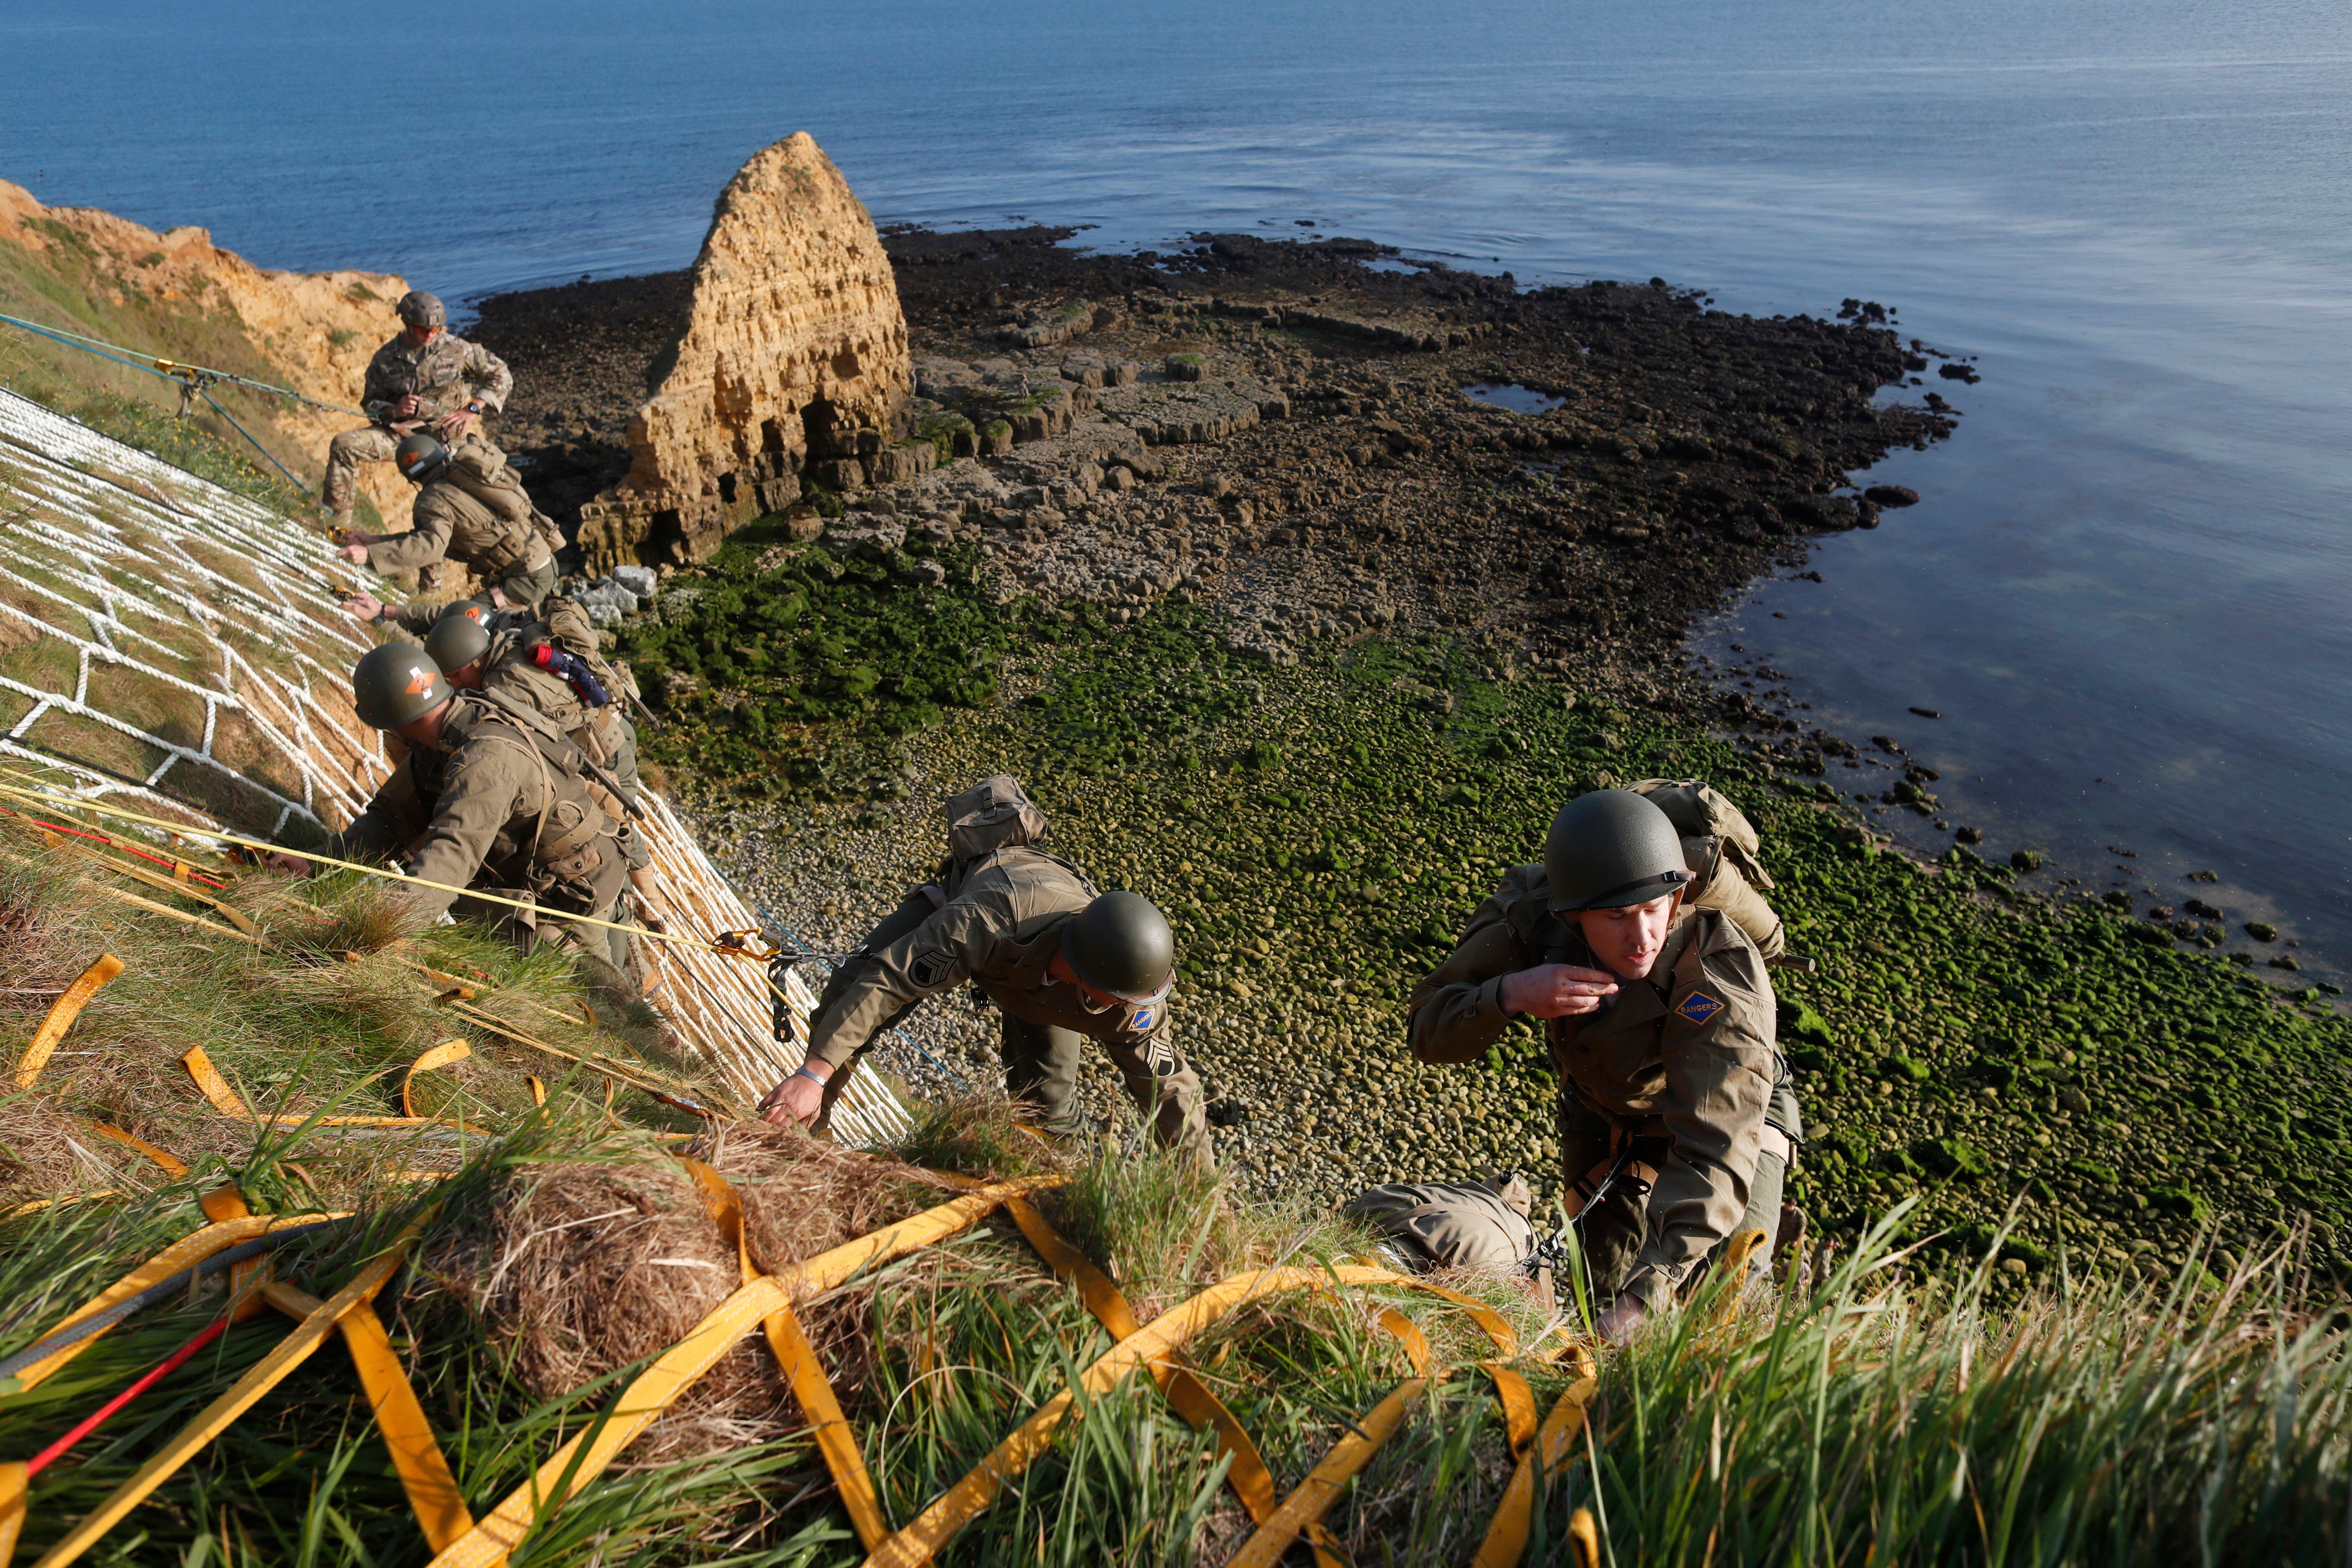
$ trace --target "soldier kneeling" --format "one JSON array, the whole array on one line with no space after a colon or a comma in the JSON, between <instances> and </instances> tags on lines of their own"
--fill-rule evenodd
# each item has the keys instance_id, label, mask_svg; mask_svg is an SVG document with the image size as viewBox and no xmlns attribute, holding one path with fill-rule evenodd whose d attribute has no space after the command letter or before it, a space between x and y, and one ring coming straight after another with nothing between
<instances>
[{"instance_id":1,"label":"soldier kneeling","mask_svg":"<svg viewBox=\"0 0 2352 1568\"><path fill-rule=\"evenodd\" d=\"M391 643L362 655L352 674L356 712L363 723L399 735L409 754L350 826L330 840L324 855L362 864L401 854L405 873L428 885L411 889L415 906L428 919L447 911L504 930L522 947L550 939L575 945L593 962L626 964L625 932L556 921L541 926L539 910L612 921L626 881L632 830L604 805L613 785L551 722L516 706L452 689L421 648ZM271 864L301 874L310 868L299 856L280 855ZM514 903L468 900L467 891L488 892Z\"/></svg>"},{"instance_id":2,"label":"soldier kneeling","mask_svg":"<svg viewBox=\"0 0 2352 1568\"><path fill-rule=\"evenodd\" d=\"M1718 910L1685 904L1694 879L1675 825L1653 800L1625 790L1601 790L1571 801L1556 816L1541 864L1517 868L1474 913L1455 952L1417 986L1409 1002L1412 1053L1433 1064L1479 1058L1517 1016L1542 1020L1559 1089L1557 1120L1570 1211L1577 1215L1604 1333L1622 1342L1646 1315L1664 1310L1718 1246L1738 1233L1760 1229L1766 1241L1750 1261L1760 1271L1780 1228L1783 1173L1801 1125L1777 1045L1774 999L1764 957L1740 922Z\"/></svg>"}]
</instances>

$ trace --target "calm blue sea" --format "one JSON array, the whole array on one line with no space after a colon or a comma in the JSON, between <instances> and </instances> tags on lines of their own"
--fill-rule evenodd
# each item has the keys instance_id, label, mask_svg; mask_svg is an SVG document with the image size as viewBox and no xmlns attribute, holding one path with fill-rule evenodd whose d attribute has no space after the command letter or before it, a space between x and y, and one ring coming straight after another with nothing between
<instances>
[{"instance_id":1,"label":"calm blue sea","mask_svg":"<svg viewBox=\"0 0 2352 1568\"><path fill-rule=\"evenodd\" d=\"M1895 304L1906 332L1979 359L1982 384L1946 390L1968 414L1955 440L1884 466L1927 500L1818 552L1823 582L1771 583L1699 640L1765 655L1828 724L1895 736L1944 773L1943 798L2000 847L2038 846L2095 889L2127 880L2177 901L2198 868L2233 919L2273 919L2335 966L2352 959L2352 725L2347 725L2352 438L2352 10L2338 0L1952 0L1932 6L1775 0L1190 4L803 5L497 0L448 8L0 3L0 172L51 202L101 205L159 226L194 222L265 265L392 268L454 297L576 276L675 268L692 258L718 187L749 153L798 128L814 132L881 220L1096 224L1095 243L1163 245L1192 228L1320 226L1536 280L1663 275L1762 313L1832 310L1849 294Z\"/></svg>"}]
</instances>

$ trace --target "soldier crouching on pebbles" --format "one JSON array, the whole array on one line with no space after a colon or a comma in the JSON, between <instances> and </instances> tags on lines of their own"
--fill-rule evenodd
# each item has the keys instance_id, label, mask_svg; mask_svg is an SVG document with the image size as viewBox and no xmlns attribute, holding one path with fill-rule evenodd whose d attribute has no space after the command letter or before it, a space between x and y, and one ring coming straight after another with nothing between
<instances>
[{"instance_id":1,"label":"soldier crouching on pebbles","mask_svg":"<svg viewBox=\"0 0 2352 1568\"><path fill-rule=\"evenodd\" d=\"M541 925L537 910L612 921L626 879L633 832L604 802L611 788L554 725L538 715L452 689L421 648L391 643L363 654L352 674L355 707L362 722L400 735L409 753L351 826L330 840L324 855L362 864L402 855L408 874L436 886L409 889L415 909L428 919L447 910L504 931L521 947L551 940L576 946L586 959L626 967L625 932L557 920ZM276 868L303 875L310 868L299 856L272 855ZM467 900L467 890L488 892L526 907ZM619 973L600 978L621 990L630 989Z\"/></svg>"},{"instance_id":2,"label":"soldier crouching on pebbles","mask_svg":"<svg viewBox=\"0 0 2352 1568\"><path fill-rule=\"evenodd\" d=\"M320 502L329 526L339 532L348 530L360 464L392 460L399 439L423 430L451 443L460 439L485 414L499 410L513 386L512 374L498 355L446 331L446 313L440 299L429 293L411 290L395 307L404 329L377 351L366 371L361 405L372 423L335 437L330 445Z\"/></svg>"},{"instance_id":3,"label":"soldier crouching on pebbles","mask_svg":"<svg viewBox=\"0 0 2352 1568\"><path fill-rule=\"evenodd\" d=\"M806 1061L764 1097L761 1108L772 1123L817 1125L829 1116L852 1068L874 1039L923 999L970 983L1003 1012L1001 1048L1009 1096L1034 1109L1048 1127L1066 1132L1076 1127L1076 1081L1083 1036L1104 1046L1161 1146L1183 1149L1203 1163L1211 1157L1200 1082L1175 1043L1168 1002L1174 965L1173 934L1159 910L1132 891L1099 894L1075 867L1034 847L1046 822L1012 777L997 774L948 801L950 855L938 882L914 890L832 975L812 1020Z\"/></svg>"},{"instance_id":4,"label":"soldier crouching on pebbles","mask_svg":"<svg viewBox=\"0 0 2352 1568\"><path fill-rule=\"evenodd\" d=\"M1541 865L1515 868L1474 914L1455 952L1418 985L1409 1002L1412 1052L1421 1061L1454 1064L1478 1058L1517 1016L1542 1019L1560 1091L1557 1118L1570 1207L1576 1210L1604 1335L1622 1343L1646 1316L1666 1310L1700 1265L1732 1235L1759 1229L1767 1244L1750 1262L1760 1269L1780 1226L1783 1174L1801 1125L1776 1044L1775 1005L1764 959L1739 923L1718 910L1684 905L1693 877L1674 824L1655 803L1631 791L1600 790L1573 800L1557 815Z\"/></svg>"}]
</instances>

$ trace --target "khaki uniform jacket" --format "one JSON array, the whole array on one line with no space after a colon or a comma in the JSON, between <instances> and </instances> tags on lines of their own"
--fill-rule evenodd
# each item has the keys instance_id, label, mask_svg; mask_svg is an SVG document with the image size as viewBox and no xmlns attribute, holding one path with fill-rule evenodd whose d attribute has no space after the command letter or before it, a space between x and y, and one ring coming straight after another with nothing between
<instances>
[{"instance_id":1,"label":"khaki uniform jacket","mask_svg":"<svg viewBox=\"0 0 2352 1568\"><path fill-rule=\"evenodd\" d=\"M572 912L595 915L611 907L625 882L627 850L623 829L601 806L581 777L560 761L566 743L550 734L535 737L516 717L469 693L460 693L444 726L440 749L415 748L328 852L340 858L366 862L405 851L411 875L442 886L414 890L420 907L432 916L446 910L465 888L526 889L541 903Z\"/></svg>"},{"instance_id":2,"label":"khaki uniform jacket","mask_svg":"<svg viewBox=\"0 0 2352 1568\"><path fill-rule=\"evenodd\" d=\"M1651 1192L1649 1238L1634 1268L1635 1280L1654 1270L1676 1282L1731 1232L1747 1209L1777 1071L1775 1001L1761 956L1738 924L1717 910L1687 908L1675 918L1651 977L1622 985L1606 1012L1551 1020L1546 1039L1563 1095L1639 1134L1670 1138L1672 1152ZM1516 867L1472 916L1457 951L1418 985L1409 1001L1411 1049L1419 1060L1442 1063L1472 1061L1498 1039L1511 1020L1499 1003L1502 977L1545 963L1599 967L1577 929L1550 916L1543 867Z\"/></svg>"},{"instance_id":3,"label":"khaki uniform jacket","mask_svg":"<svg viewBox=\"0 0 2352 1568\"><path fill-rule=\"evenodd\" d=\"M971 982L1010 1016L1028 1023L1063 1027L1108 1043L1128 1043L1159 1073L1174 1058L1167 1005L1126 1003L1097 1014L1087 1011L1075 986L1056 984L1045 973L1067 921L1094 900L1097 891L1066 862L1025 845L999 849L957 873L946 902L917 929L866 958L857 977L812 1020L809 1055L838 1069L897 1014L919 1000Z\"/></svg>"},{"instance_id":4,"label":"khaki uniform jacket","mask_svg":"<svg viewBox=\"0 0 2352 1568\"><path fill-rule=\"evenodd\" d=\"M413 394L420 399L417 411L401 425L430 423L477 400L492 411L502 409L504 399L512 390L514 377L504 362L487 349L443 331L421 349L410 346L404 333L383 344L372 359L364 378L362 406L373 422L389 426L394 423L393 408L402 397Z\"/></svg>"},{"instance_id":5,"label":"khaki uniform jacket","mask_svg":"<svg viewBox=\"0 0 2352 1568\"><path fill-rule=\"evenodd\" d=\"M380 574L415 569L446 559L458 561L487 581L537 571L554 560L551 534L559 537L551 520L542 520L499 449L483 441L466 441L454 449L446 473L421 489L413 506L413 524L410 531L386 536L369 546L369 564Z\"/></svg>"}]
</instances>

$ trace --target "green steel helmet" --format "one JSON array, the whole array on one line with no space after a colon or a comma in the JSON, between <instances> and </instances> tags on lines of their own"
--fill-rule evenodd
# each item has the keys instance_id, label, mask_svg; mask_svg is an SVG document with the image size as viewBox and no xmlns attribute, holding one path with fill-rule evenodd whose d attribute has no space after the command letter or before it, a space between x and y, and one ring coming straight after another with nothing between
<instances>
[{"instance_id":1,"label":"green steel helmet","mask_svg":"<svg viewBox=\"0 0 2352 1568\"><path fill-rule=\"evenodd\" d=\"M450 462L449 451L438 439L420 432L405 436L396 447L394 461L402 475L419 486L433 482L445 473Z\"/></svg>"},{"instance_id":2,"label":"green steel helmet","mask_svg":"<svg viewBox=\"0 0 2352 1568\"><path fill-rule=\"evenodd\" d=\"M424 648L442 672L449 675L479 659L489 650L490 637L482 622L489 608L482 600L469 599L451 605L425 636Z\"/></svg>"},{"instance_id":3,"label":"green steel helmet","mask_svg":"<svg viewBox=\"0 0 2352 1568\"><path fill-rule=\"evenodd\" d=\"M413 290L403 296L395 307L399 317L407 325L413 327L446 328L446 311L438 296L421 290Z\"/></svg>"},{"instance_id":4,"label":"green steel helmet","mask_svg":"<svg viewBox=\"0 0 2352 1568\"><path fill-rule=\"evenodd\" d=\"M1558 814L1547 839L1544 859L1552 911L1622 908L1646 903L1673 892L1692 880L1675 826L1664 811L1646 797L1626 790L1607 789L1591 792L1569 802Z\"/></svg>"},{"instance_id":5,"label":"green steel helmet","mask_svg":"<svg viewBox=\"0 0 2352 1568\"><path fill-rule=\"evenodd\" d=\"M391 643L372 649L361 657L352 675L355 710L361 721L379 730L394 730L422 717L450 700L454 691L427 655L413 644Z\"/></svg>"},{"instance_id":6,"label":"green steel helmet","mask_svg":"<svg viewBox=\"0 0 2352 1568\"><path fill-rule=\"evenodd\" d=\"M1153 903L1131 891L1115 890L1097 897L1065 925L1061 948L1077 976L1094 988L1129 1002L1151 1001L1164 994L1171 984L1174 962L1174 936L1166 920Z\"/></svg>"}]
</instances>

